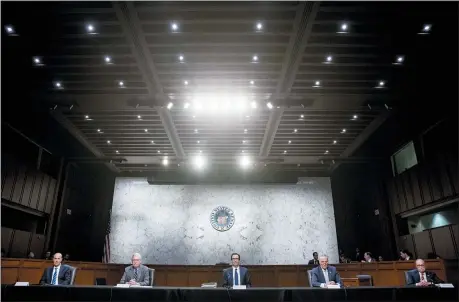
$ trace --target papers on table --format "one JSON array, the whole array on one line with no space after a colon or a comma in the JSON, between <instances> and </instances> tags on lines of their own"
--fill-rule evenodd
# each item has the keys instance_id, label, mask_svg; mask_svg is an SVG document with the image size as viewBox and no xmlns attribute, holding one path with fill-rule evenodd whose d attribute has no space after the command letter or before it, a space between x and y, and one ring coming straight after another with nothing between
<instances>
[{"instance_id":1,"label":"papers on table","mask_svg":"<svg viewBox=\"0 0 459 302\"><path fill-rule=\"evenodd\" d=\"M338 284L332 285L330 284L326 286L328 287L326 288L331 289L339 289L340 287L340 285Z\"/></svg>"},{"instance_id":2,"label":"papers on table","mask_svg":"<svg viewBox=\"0 0 459 302\"><path fill-rule=\"evenodd\" d=\"M246 285L234 285L232 288L232 289L237 290L246 289Z\"/></svg>"}]
</instances>

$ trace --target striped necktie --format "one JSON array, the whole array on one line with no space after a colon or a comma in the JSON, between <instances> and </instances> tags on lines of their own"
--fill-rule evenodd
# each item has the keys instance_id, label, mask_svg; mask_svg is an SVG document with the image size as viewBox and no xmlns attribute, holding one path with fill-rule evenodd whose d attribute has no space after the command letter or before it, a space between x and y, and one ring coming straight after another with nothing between
<instances>
[{"instance_id":1,"label":"striped necktie","mask_svg":"<svg viewBox=\"0 0 459 302\"><path fill-rule=\"evenodd\" d=\"M50 282L54 285L58 284L56 283L57 279L57 267L55 267L54 272L52 278L52 282Z\"/></svg>"},{"instance_id":2,"label":"striped necktie","mask_svg":"<svg viewBox=\"0 0 459 302\"><path fill-rule=\"evenodd\" d=\"M137 275L137 268L134 268L134 278L137 282L138 273Z\"/></svg>"}]
</instances>

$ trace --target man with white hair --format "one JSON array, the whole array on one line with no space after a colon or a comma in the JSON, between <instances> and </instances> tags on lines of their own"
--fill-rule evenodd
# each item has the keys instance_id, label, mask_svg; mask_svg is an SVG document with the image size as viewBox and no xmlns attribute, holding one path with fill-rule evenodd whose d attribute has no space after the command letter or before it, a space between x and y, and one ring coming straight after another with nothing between
<instances>
[{"instance_id":1,"label":"man with white hair","mask_svg":"<svg viewBox=\"0 0 459 302\"><path fill-rule=\"evenodd\" d=\"M326 288L330 285L340 285L341 288L343 285L338 272L335 267L328 265L328 256L320 256L319 259L319 266L318 266L311 270L311 282L313 287L317 287Z\"/></svg>"},{"instance_id":2,"label":"man with white hair","mask_svg":"<svg viewBox=\"0 0 459 302\"><path fill-rule=\"evenodd\" d=\"M407 272L407 285L412 285L424 287L440 283L443 283L443 279L442 281L434 272L426 271L425 267L425 263L423 259L417 259L415 263L416 265L416 269L411 270Z\"/></svg>"},{"instance_id":3,"label":"man with white hair","mask_svg":"<svg viewBox=\"0 0 459 302\"><path fill-rule=\"evenodd\" d=\"M131 260L132 265L125 268L125 271L120 281L121 284L125 284L145 286L150 286L150 280L149 271L148 267L141 264L141 255L138 253L133 253Z\"/></svg>"}]
</instances>

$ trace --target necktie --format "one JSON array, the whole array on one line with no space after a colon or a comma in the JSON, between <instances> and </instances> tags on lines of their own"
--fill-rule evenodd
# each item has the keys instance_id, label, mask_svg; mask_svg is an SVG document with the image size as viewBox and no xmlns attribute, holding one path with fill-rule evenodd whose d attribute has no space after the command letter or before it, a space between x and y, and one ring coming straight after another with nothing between
<instances>
[{"instance_id":1,"label":"necktie","mask_svg":"<svg viewBox=\"0 0 459 302\"><path fill-rule=\"evenodd\" d=\"M425 281L424 277L424 273L421 273L421 281Z\"/></svg>"},{"instance_id":2,"label":"necktie","mask_svg":"<svg viewBox=\"0 0 459 302\"><path fill-rule=\"evenodd\" d=\"M138 273L137 275L137 268L135 268L134 271L134 278L137 282Z\"/></svg>"},{"instance_id":3,"label":"necktie","mask_svg":"<svg viewBox=\"0 0 459 302\"><path fill-rule=\"evenodd\" d=\"M54 272L52 278L52 282L50 282L54 285L57 285L57 266L54 270Z\"/></svg>"},{"instance_id":4,"label":"necktie","mask_svg":"<svg viewBox=\"0 0 459 302\"><path fill-rule=\"evenodd\" d=\"M239 285L239 277L238 270L236 267L235 272L235 276L234 285Z\"/></svg>"},{"instance_id":5,"label":"necktie","mask_svg":"<svg viewBox=\"0 0 459 302\"><path fill-rule=\"evenodd\" d=\"M327 270L323 270L324 277L325 279L325 283L328 284L329 280L328 271Z\"/></svg>"}]
</instances>

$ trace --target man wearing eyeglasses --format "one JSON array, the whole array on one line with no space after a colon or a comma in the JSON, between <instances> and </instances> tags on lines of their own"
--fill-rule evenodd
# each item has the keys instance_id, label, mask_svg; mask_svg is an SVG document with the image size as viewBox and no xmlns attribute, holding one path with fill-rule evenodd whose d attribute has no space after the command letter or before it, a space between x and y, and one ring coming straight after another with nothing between
<instances>
[{"instance_id":1,"label":"man wearing eyeglasses","mask_svg":"<svg viewBox=\"0 0 459 302\"><path fill-rule=\"evenodd\" d=\"M125 268L125 271L120 281L121 284L125 284L145 286L150 286L149 268L141 264L141 255L138 253L133 253L131 260L132 265Z\"/></svg>"},{"instance_id":2,"label":"man wearing eyeglasses","mask_svg":"<svg viewBox=\"0 0 459 302\"><path fill-rule=\"evenodd\" d=\"M231 255L232 267L224 270L223 275L224 282L223 283L223 287L231 287L239 285L246 285L247 287L251 287L250 273L247 268L240 266L240 255L237 253L232 253Z\"/></svg>"},{"instance_id":3,"label":"man wearing eyeglasses","mask_svg":"<svg viewBox=\"0 0 459 302\"><path fill-rule=\"evenodd\" d=\"M443 279L442 281L434 272L426 271L425 267L425 263L423 259L417 259L415 263L416 265L416 269L411 270L407 272L407 285L413 285L423 287L432 285L440 283L443 283Z\"/></svg>"}]
</instances>

